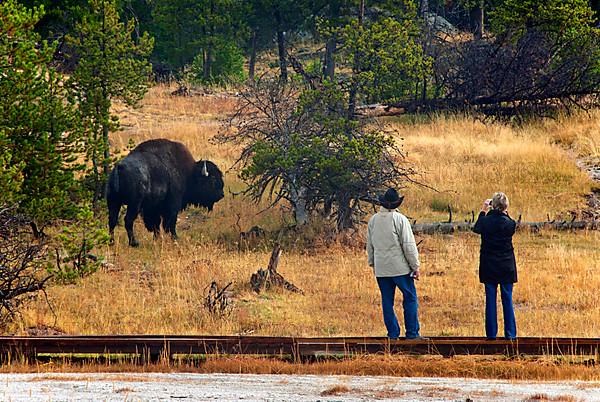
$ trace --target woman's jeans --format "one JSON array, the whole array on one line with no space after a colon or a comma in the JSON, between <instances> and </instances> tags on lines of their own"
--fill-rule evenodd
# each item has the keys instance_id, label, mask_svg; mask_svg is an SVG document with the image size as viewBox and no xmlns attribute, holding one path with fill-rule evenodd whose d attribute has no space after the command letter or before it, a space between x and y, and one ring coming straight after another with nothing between
<instances>
[{"instance_id":1,"label":"woman's jeans","mask_svg":"<svg viewBox=\"0 0 600 402\"><path fill-rule=\"evenodd\" d=\"M512 339L517 338L516 323L512 299L513 283L504 283L500 285L501 298L503 310L504 324L504 336L508 339ZM486 304L485 315L485 323L486 335L488 339L496 339L498 329L497 318L497 309L496 305L498 284L485 283Z\"/></svg>"},{"instance_id":2,"label":"woman's jeans","mask_svg":"<svg viewBox=\"0 0 600 402\"><path fill-rule=\"evenodd\" d=\"M409 274L405 275L392 277L376 277L381 292L383 316L385 325L387 329L389 338L396 339L400 336L400 330L397 318L394 309L395 288L398 287L403 295L404 322L406 330L406 338L409 339L419 337L418 305L416 288L414 283L414 279Z\"/></svg>"}]
</instances>

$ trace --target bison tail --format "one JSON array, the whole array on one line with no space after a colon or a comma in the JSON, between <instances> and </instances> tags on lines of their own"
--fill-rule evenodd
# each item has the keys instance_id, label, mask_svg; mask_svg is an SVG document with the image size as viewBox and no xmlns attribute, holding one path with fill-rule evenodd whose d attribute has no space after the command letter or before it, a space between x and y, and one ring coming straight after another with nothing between
<instances>
[{"instance_id":1,"label":"bison tail","mask_svg":"<svg viewBox=\"0 0 600 402\"><path fill-rule=\"evenodd\" d=\"M120 189L120 178L119 180L120 173L123 169L123 166L121 164L117 164L113 170L112 171L109 178L107 189L108 194L112 193L114 194L118 194Z\"/></svg>"}]
</instances>

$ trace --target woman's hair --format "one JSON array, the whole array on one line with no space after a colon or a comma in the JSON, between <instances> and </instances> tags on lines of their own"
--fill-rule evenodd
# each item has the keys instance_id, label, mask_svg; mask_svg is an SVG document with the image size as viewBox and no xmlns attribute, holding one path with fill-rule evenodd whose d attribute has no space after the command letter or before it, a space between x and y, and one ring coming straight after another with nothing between
<instances>
[{"instance_id":1,"label":"woman's hair","mask_svg":"<svg viewBox=\"0 0 600 402\"><path fill-rule=\"evenodd\" d=\"M492 198L492 208L498 210L502 212L506 210L507 209L509 205L509 201L507 196L502 192L495 192Z\"/></svg>"}]
</instances>

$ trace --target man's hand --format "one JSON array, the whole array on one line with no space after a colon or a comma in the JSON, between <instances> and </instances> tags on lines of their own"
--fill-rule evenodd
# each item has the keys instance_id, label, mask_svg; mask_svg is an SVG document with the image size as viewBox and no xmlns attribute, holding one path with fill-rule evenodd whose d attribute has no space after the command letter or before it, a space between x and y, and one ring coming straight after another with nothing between
<instances>
[{"instance_id":1,"label":"man's hand","mask_svg":"<svg viewBox=\"0 0 600 402\"><path fill-rule=\"evenodd\" d=\"M417 271L412 271L411 274L410 274L413 279L418 280L420 279L420 270L415 270Z\"/></svg>"}]
</instances>

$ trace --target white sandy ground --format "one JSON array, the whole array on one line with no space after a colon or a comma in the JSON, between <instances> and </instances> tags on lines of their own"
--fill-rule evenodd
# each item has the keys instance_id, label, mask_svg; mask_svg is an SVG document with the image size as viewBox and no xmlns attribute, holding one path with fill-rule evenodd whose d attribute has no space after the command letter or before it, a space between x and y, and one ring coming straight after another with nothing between
<instances>
[{"instance_id":1,"label":"white sandy ground","mask_svg":"<svg viewBox=\"0 0 600 402\"><path fill-rule=\"evenodd\" d=\"M532 382L454 378L422 378L294 375L260 375L165 373L96 373L92 374L43 373L39 374L0 374L0 400L5 401L215 401L366 401L374 400L395 401L525 401L537 395L538 401L542 395L549 400L570 401L600 401L600 382L567 381L557 382ZM335 387L341 391L333 396L326 393Z\"/></svg>"}]
</instances>

